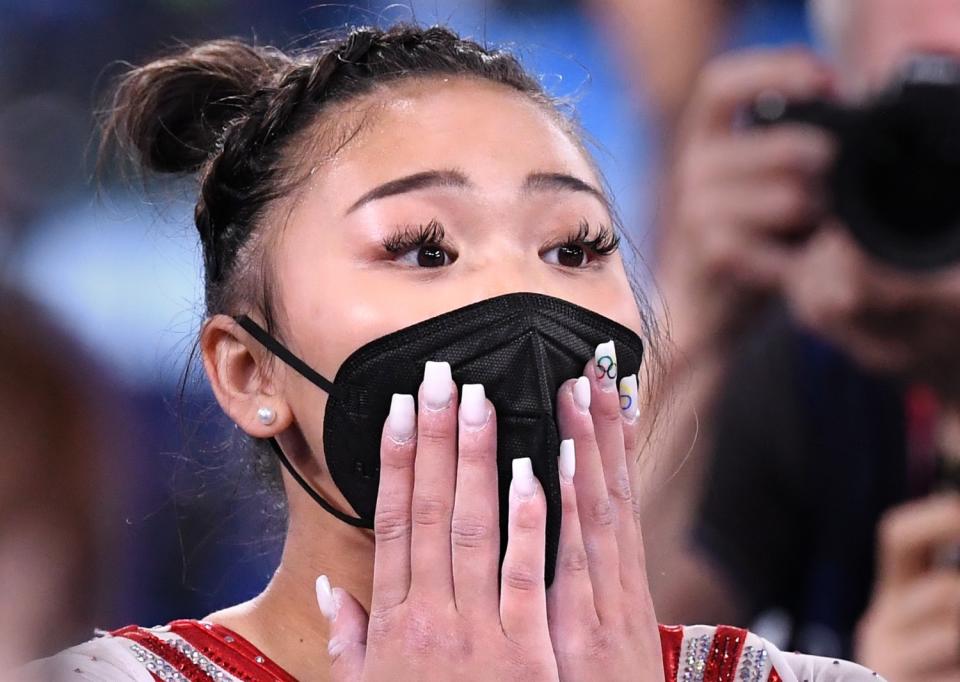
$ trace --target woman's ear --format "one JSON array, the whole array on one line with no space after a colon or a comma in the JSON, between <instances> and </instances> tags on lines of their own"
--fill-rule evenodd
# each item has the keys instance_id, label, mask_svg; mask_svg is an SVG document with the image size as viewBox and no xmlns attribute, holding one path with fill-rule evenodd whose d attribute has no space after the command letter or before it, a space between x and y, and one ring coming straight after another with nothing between
<instances>
[{"instance_id":1,"label":"woman's ear","mask_svg":"<svg viewBox=\"0 0 960 682\"><path fill-rule=\"evenodd\" d=\"M275 436L289 427L292 421L292 411L279 390L270 362L271 356L229 316L220 314L212 317L203 325L200 344L204 367L217 401L226 414L247 434L256 438L267 438Z\"/></svg>"}]
</instances>

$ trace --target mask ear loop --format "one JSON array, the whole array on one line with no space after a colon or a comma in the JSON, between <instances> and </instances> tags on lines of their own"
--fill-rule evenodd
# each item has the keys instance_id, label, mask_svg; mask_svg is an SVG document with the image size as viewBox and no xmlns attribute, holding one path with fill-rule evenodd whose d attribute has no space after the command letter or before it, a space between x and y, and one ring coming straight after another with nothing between
<instances>
[{"instance_id":1,"label":"mask ear loop","mask_svg":"<svg viewBox=\"0 0 960 682\"><path fill-rule=\"evenodd\" d=\"M234 317L236 322L256 340L286 364L330 395L335 391L335 385L311 368L246 315ZM337 509L320 495L299 473L282 450L275 438L270 437L268 440L273 451L289 474L313 500L329 513L343 522L355 527L373 529L372 521L359 517L353 517Z\"/></svg>"}]
</instances>

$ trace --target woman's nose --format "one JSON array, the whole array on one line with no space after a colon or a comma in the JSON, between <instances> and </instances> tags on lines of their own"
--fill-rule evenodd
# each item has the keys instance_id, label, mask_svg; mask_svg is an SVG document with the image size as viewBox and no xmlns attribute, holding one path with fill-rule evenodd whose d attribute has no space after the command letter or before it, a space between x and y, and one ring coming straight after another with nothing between
<instances>
[{"instance_id":1,"label":"woman's nose","mask_svg":"<svg viewBox=\"0 0 960 682\"><path fill-rule=\"evenodd\" d=\"M543 269L547 266L541 261L531 263L529 258L512 257L499 259L498 263L478 270L470 283L469 288L473 299L477 301L513 293L526 293L551 294Z\"/></svg>"}]
</instances>

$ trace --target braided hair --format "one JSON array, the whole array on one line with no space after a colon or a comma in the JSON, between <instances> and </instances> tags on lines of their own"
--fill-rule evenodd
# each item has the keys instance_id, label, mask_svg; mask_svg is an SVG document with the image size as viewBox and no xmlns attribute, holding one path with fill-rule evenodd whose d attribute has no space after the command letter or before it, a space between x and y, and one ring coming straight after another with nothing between
<instances>
[{"instance_id":1,"label":"braided hair","mask_svg":"<svg viewBox=\"0 0 960 682\"><path fill-rule=\"evenodd\" d=\"M200 186L194 216L203 251L207 315L258 307L272 326L265 267L257 267L255 236L270 203L288 194L296 184L297 153L314 124L337 118L331 107L361 97L386 84L403 79L457 75L487 80L521 91L553 111L557 111L537 80L527 74L514 56L462 38L447 28L398 24L388 29L354 28L344 37L326 40L296 54L233 40L208 41L133 69L121 78L106 116L104 144L115 142L145 170L197 175Z\"/></svg>"}]
</instances>

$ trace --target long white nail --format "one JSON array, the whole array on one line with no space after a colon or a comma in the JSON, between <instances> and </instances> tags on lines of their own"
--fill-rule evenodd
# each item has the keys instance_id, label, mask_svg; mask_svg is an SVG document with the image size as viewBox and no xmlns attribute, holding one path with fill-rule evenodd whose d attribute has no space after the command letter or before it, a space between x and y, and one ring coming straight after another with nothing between
<instances>
[{"instance_id":1,"label":"long white nail","mask_svg":"<svg viewBox=\"0 0 960 682\"><path fill-rule=\"evenodd\" d=\"M572 439L561 440L559 459L559 471L561 479L565 482L570 483L574 480L576 466L575 457L575 445Z\"/></svg>"},{"instance_id":2,"label":"long white nail","mask_svg":"<svg viewBox=\"0 0 960 682\"><path fill-rule=\"evenodd\" d=\"M461 393L460 416L464 425L476 430L486 425L490 416L490 411L486 402L484 386L480 384L464 384Z\"/></svg>"},{"instance_id":3,"label":"long white nail","mask_svg":"<svg viewBox=\"0 0 960 682\"><path fill-rule=\"evenodd\" d=\"M425 366L423 384L423 398L428 409L439 410L446 408L450 403L452 396L452 377L449 363L428 361Z\"/></svg>"},{"instance_id":4,"label":"long white nail","mask_svg":"<svg viewBox=\"0 0 960 682\"><path fill-rule=\"evenodd\" d=\"M576 381L573 387L573 397L575 405L582 413L588 412L591 404L591 389L588 377L581 376Z\"/></svg>"},{"instance_id":5,"label":"long white nail","mask_svg":"<svg viewBox=\"0 0 960 682\"><path fill-rule=\"evenodd\" d=\"M414 399L412 395L404 394L394 394L392 397L390 410L387 420L387 433L392 440L397 443L402 443L411 439L416 432L416 412Z\"/></svg>"},{"instance_id":6,"label":"long white nail","mask_svg":"<svg viewBox=\"0 0 960 682\"><path fill-rule=\"evenodd\" d=\"M518 498L527 499L533 496L536 490L536 484L532 469L532 463L530 458L519 458L512 461L512 480L511 489Z\"/></svg>"},{"instance_id":7,"label":"long white nail","mask_svg":"<svg viewBox=\"0 0 960 682\"><path fill-rule=\"evenodd\" d=\"M319 607L324 616L331 622L336 619L340 606L340 604L333 593L329 580L326 575L320 575L316 581L316 596Z\"/></svg>"},{"instance_id":8,"label":"long white nail","mask_svg":"<svg viewBox=\"0 0 960 682\"><path fill-rule=\"evenodd\" d=\"M619 385L619 395L622 414L628 422L633 422L636 418L639 412L638 397L638 384L636 375L630 374L621 379Z\"/></svg>"},{"instance_id":9,"label":"long white nail","mask_svg":"<svg viewBox=\"0 0 960 682\"><path fill-rule=\"evenodd\" d=\"M615 346L613 341L608 341L598 345L595 352L595 369L597 378L601 389L607 391L615 389L617 380L617 364Z\"/></svg>"}]
</instances>

